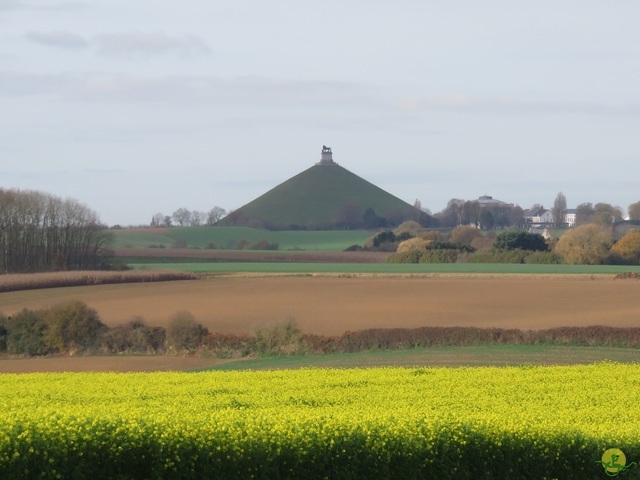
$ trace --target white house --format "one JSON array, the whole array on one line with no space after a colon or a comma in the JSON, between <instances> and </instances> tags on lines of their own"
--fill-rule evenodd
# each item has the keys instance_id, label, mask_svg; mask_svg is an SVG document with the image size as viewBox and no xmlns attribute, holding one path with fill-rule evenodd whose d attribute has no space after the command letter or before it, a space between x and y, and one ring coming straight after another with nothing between
<instances>
[{"instance_id":1,"label":"white house","mask_svg":"<svg viewBox=\"0 0 640 480\"><path fill-rule=\"evenodd\" d=\"M564 222L568 227L572 227L575 225L576 221L576 209L567 209L564 214Z\"/></svg>"},{"instance_id":2,"label":"white house","mask_svg":"<svg viewBox=\"0 0 640 480\"><path fill-rule=\"evenodd\" d=\"M525 226L541 228L554 224L554 218L553 214L550 210L542 208L526 210L523 215L525 224Z\"/></svg>"}]
</instances>

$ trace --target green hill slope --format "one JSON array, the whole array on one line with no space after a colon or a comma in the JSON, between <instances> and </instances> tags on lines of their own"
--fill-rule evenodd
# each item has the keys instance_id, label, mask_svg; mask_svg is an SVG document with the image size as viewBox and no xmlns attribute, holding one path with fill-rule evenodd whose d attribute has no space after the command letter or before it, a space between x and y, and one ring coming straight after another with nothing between
<instances>
[{"instance_id":1,"label":"green hill slope","mask_svg":"<svg viewBox=\"0 0 640 480\"><path fill-rule=\"evenodd\" d=\"M431 219L428 215L349 171L337 164L317 164L286 181L230 214L219 222L218 226L247 226L277 230L308 229L338 229L371 228L397 225L409 219L428 225Z\"/></svg>"}]
</instances>

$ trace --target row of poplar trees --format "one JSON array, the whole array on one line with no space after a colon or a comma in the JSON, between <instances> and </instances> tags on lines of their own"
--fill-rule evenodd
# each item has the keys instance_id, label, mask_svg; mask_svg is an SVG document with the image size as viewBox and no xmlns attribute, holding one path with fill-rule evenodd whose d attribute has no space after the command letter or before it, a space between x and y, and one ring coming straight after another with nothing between
<instances>
[{"instance_id":1,"label":"row of poplar trees","mask_svg":"<svg viewBox=\"0 0 640 480\"><path fill-rule=\"evenodd\" d=\"M64 199L36 191L6 190L0 188L0 266L2 273L31 272L99 268L107 251L109 236L104 225L101 225L96 214L86 206L72 199Z\"/></svg>"}]
</instances>

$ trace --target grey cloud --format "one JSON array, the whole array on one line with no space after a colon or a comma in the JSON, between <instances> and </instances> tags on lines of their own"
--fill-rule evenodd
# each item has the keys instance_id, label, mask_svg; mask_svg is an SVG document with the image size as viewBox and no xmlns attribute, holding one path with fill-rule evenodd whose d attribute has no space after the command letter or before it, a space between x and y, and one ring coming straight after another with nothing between
<instances>
[{"instance_id":1,"label":"grey cloud","mask_svg":"<svg viewBox=\"0 0 640 480\"><path fill-rule=\"evenodd\" d=\"M0 71L0 96L20 96L41 95L50 94L57 95L64 91L71 89L77 84L77 80L70 76L66 75L47 75L29 74L17 72L12 72Z\"/></svg>"},{"instance_id":2,"label":"grey cloud","mask_svg":"<svg viewBox=\"0 0 640 480\"><path fill-rule=\"evenodd\" d=\"M135 57L161 55L167 53L173 53L183 56L209 55L212 50L200 37L191 35L180 37L173 37L162 33L148 34L137 33L129 34L102 34L94 36L89 39L69 32L60 31L46 32L31 31L24 36L28 39L47 46L63 48L78 48L91 47L95 48L98 54L109 56L131 56Z\"/></svg>"},{"instance_id":3,"label":"grey cloud","mask_svg":"<svg viewBox=\"0 0 640 480\"><path fill-rule=\"evenodd\" d=\"M181 106L217 105L238 108L281 107L285 108L317 106L322 107L330 106L336 110L348 108L370 108L381 105L378 99L368 93L363 85L341 82L303 81L257 77L229 79L207 76L198 77L194 76L152 77L118 76L100 74L86 75L56 74L39 75L4 71L0 70L0 96L50 95L73 101L120 102L133 103L148 102L163 103Z\"/></svg>"},{"instance_id":4,"label":"grey cloud","mask_svg":"<svg viewBox=\"0 0 640 480\"><path fill-rule=\"evenodd\" d=\"M17 0L0 0L0 11L5 11L17 9L23 7L23 2L21 2Z\"/></svg>"},{"instance_id":5,"label":"grey cloud","mask_svg":"<svg viewBox=\"0 0 640 480\"><path fill-rule=\"evenodd\" d=\"M268 105L276 105L291 106L315 104L350 105L357 103L363 104L369 98L359 85L340 82L311 82L257 77L229 79L214 77L198 77L177 76L160 78L136 77L96 77L83 83L82 88L72 93L84 98L98 100L145 101L163 102L179 104L215 104L254 107Z\"/></svg>"},{"instance_id":6,"label":"grey cloud","mask_svg":"<svg viewBox=\"0 0 640 480\"><path fill-rule=\"evenodd\" d=\"M5 11L21 9L43 10L52 11L61 11L76 10L84 8L88 5L82 2L44 2L17 0L0 0L0 11Z\"/></svg>"},{"instance_id":7,"label":"grey cloud","mask_svg":"<svg viewBox=\"0 0 640 480\"><path fill-rule=\"evenodd\" d=\"M83 37L67 32L57 31L59 32L30 32L25 35L25 37L34 42L50 46L66 48L83 48L88 46L89 42Z\"/></svg>"},{"instance_id":8,"label":"grey cloud","mask_svg":"<svg viewBox=\"0 0 640 480\"><path fill-rule=\"evenodd\" d=\"M198 36L188 35L180 38L176 37L172 37L162 33L149 34L137 33L130 33L128 34L106 34L98 35L93 38L99 53L105 55L124 55L131 56L142 55L144 56L162 54L168 52L173 52L183 56L204 55L211 53L210 47Z\"/></svg>"},{"instance_id":9,"label":"grey cloud","mask_svg":"<svg viewBox=\"0 0 640 480\"><path fill-rule=\"evenodd\" d=\"M632 103L620 106L614 106L596 102L580 101L548 101L526 100L515 98L479 98L460 95L449 95L451 96L427 97L414 96L402 98L393 102L393 106L401 110L414 111L440 111L438 110L478 113L494 112L533 113L590 114L635 115L640 114L640 105Z\"/></svg>"}]
</instances>

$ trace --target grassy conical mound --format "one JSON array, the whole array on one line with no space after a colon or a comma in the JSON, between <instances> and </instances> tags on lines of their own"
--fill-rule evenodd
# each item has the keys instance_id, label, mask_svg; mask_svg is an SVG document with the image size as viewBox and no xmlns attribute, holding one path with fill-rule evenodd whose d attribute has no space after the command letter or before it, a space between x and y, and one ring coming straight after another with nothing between
<instances>
[{"instance_id":1,"label":"grassy conical mound","mask_svg":"<svg viewBox=\"0 0 640 480\"><path fill-rule=\"evenodd\" d=\"M354 174L337 164L317 164L286 181L235 211L220 221L218 225L228 226L239 225L278 230L287 229L320 229L373 228L396 225L410 219L426 224L430 221L429 216L407 203Z\"/></svg>"}]
</instances>

